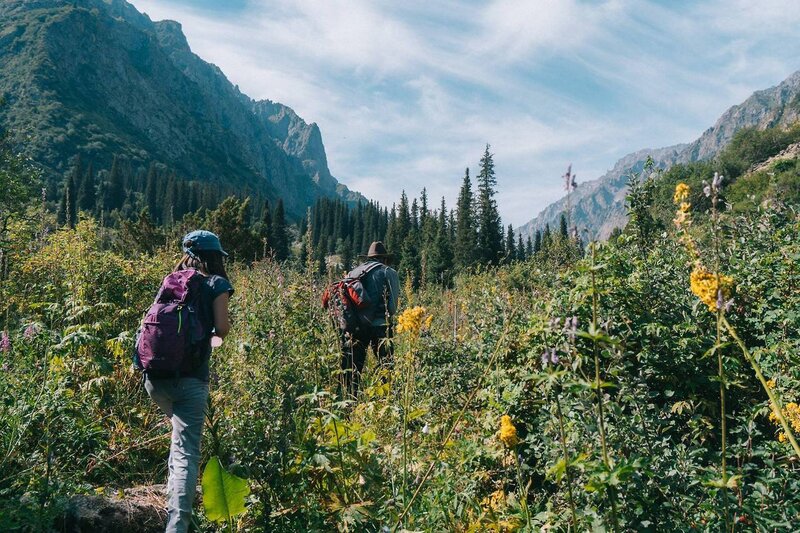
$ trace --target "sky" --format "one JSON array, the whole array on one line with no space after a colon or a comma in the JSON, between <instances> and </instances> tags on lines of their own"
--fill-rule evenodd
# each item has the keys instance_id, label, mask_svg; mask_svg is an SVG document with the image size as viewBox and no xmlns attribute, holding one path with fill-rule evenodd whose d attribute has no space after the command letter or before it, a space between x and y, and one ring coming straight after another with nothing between
<instances>
[{"instance_id":1,"label":"sky","mask_svg":"<svg viewBox=\"0 0 800 533\"><path fill-rule=\"evenodd\" d=\"M487 142L494 156L500 213L505 224L522 225L563 194L561 177L570 163L579 182L598 178L621 157L633 151L693 141L725 111L757 90L774 86L800 68L800 0L495 0L482 2L471 0L128 0L154 20L179 20L193 52L221 68L229 80L254 99L269 99L292 107L305 121L319 124L332 174L349 187L387 206L398 200L402 189L414 198L424 187L435 206L443 195L452 208L467 166L474 177Z\"/></svg>"}]
</instances>

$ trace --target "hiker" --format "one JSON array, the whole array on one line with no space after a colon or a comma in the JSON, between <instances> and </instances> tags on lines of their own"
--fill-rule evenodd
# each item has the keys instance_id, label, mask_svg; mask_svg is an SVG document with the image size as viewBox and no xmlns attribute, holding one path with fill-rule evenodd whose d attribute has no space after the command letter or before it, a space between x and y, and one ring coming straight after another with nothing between
<instances>
[{"instance_id":1,"label":"hiker","mask_svg":"<svg viewBox=\"0 0 800 533\"><path fill-rule=\"evenodd\" d=\"M393 351L391 340L393 332L392 319L396 311L399 292L399 280L397 272L387 264L392 256L381 241L376 241L371 244L365 261L347 274L346 278L356 279L360 277L361 281L368 296L369 308L362 311L369 317L369 323L354 333L342 331L342 353L341 367L343 374L343 387L354 399L358 391L361 373L364 367L368 347L371 347L380 365L390 367L392 363Z\"/></svg>"},{"instance_id":2,"label":"hiker","mask_svg":"<svg viewBox=\"0 0 800 533\"><path fill-rule=\"evenodd\" d=\"M136 364L144 372L144 386L150 397L171 421L172 435L168 465L168 513L167 532L186 532L189 526L196 489L200 458L200 445L209 391L209 361L213 345L218 347L230 328L228 309L229 298L234 291L226 273L223 260L228 254L224 251L218 237L209 231L198 230L189 233L182 240L183 257L164 281L155 302L146 316L137 339Z\"/></svg>"}]
</instances>

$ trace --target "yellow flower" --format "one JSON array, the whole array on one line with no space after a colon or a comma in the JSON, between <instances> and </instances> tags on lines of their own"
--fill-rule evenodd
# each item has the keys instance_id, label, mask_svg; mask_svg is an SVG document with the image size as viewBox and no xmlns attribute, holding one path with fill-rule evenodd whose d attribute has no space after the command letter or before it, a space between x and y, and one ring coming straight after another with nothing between
<instances>
[{"instance_id":1,"label":"yellow flower","mask_svg":"<svg viewBox=\"0 0 800 533\"><path fill-rule=\"evenodd\" d=\"M679 183L675 189L673 200L675 204L685 203L690 193L690 189L688 185L684 183Z\"/></svg>"},{"instance_id":2,"label":"yellow flower","mask_svg":"<svg viewBox=\"0 0 800 533\"><path fill-rule=\"evenodd\" d=\"M725 300L729 299L733 283L733 277L720 274L719 276L708 271L702 267L696 267L692 272L690 276L690 283L691 291L697 296L708 306L709 311L716 313L719 291L722 291L722 296Z\"/></svg>"},{"instance_id":3,"label":"yellow flower","mask_svg":"<svg viewBox=\"0 0 800 533\"><path fill-rule=\"evenodd\" d=\"M788 423L795 432L800 432L800 405L794 402L789 402L783 409L783 415ZM769 420L776 425L780 425L780 421L776 412L772 411L769 416ZM778 436L779 442L785 442L788 440L785 433L781 432Z\"/></svg>"},{"instance_id":4,"label":"yellow flower","mask_svg":"<svg viewBox=\"0 0 800 533\"><path fill-rule=\"evenodd\" d=\"M772 389L774 389L776 386L776 381L775 379L771 379L766 382L766 384L767 388Z\"/></svg>"},{"instance_id":5,"label":"yellow flower","mask_svg":"<svg viewBox=\"0 0 800 533\"><path fill-rule=\"evenodd\" d=\"M414 335L418 335L423 325L423 321L427 328L429 322L425 317L427 311L425 307L417 306L406 310L398 317L398 333L408 332ZM432 317L428 317L428 319L432 319Z\"/></svg>"},{"instance_id":6,"label":"yellow flower","mask_svg":"<svg viewBox=\"0 0 800 533\"><path fill-rule=\"evenodd\" d=\"M498 511L505 507L506 503L506 495L502 489L499 489L482 499L481 503L481 507L486 511L490 510L494 511Z\"/></svg>"},{"instance_id":7,"label":"yellow flower","mask_svg":"<svg viewBox=\"0 0 800 533\"><path fill-rule=\"evenodd\" d=\"M517 431L509 415L504 415L501 417L500 432L499 439L506 447L513 448L520 442L517 435Z\"/></svg>"}]
</instances>

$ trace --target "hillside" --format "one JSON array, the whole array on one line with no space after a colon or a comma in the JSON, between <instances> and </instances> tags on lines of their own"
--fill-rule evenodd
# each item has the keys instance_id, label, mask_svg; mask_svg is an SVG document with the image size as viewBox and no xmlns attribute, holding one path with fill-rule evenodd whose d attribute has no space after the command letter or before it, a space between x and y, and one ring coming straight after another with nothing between
<instances>
[{"instance_id":1,"label":"hillside","mask_svg":"<svg viewBox=\"0 0 800 533\"><path fill-rule=\"evenodd\" d=\"M0 109L0 124L26 137L26 149L53 182L63 175L71 158L79 153L99 166L107 166L114 155L125 156L137 166L155 161L165 164L184 177L250 189L272 200L282 197L290 214L299 215L319 196L359 197L342 186L330 173L319 127L306 122L288 107L271 101L254 101L229 82L221 70L192 53L178 22L169 21L154 22L123 0L9 0L0 5L0 93L7 102Z\"/></svg>"},{"instance_id":2,"label":"hillside","mask_svg":"<svg viewBox=\"0 0 800 533\"><path fill-rule=\"evenodd\" d=\"M726 146L736 132L747 127L761 129L792 124L800 118L800 70L777 86L756 92L741 104L731 107L707 130L695 142L656 149L644 149L627 155L616 162L612 169L598 179L581 183L571 198L573 223L582 231L585 227L590 237L606 238L614 228L624 226L626 219L624 203L626 181L631 172L640 172L648 156L652 157L658 167L667 168L675 164L712 159ZM518 229L524 237L544 228L546 224L557 228L559 218L566 208L565 197L547 207L533 219Z\"/></svg>"}]
</instances>

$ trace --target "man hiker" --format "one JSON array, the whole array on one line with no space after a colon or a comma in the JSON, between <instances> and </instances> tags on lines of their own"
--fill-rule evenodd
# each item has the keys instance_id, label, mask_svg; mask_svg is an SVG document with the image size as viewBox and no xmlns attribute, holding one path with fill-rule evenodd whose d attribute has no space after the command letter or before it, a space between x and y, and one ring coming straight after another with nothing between
<instances>
[{"instance_id":1,"label":"man hiker","mask_svg":"<svg viewBox=\"0 0 800 533\"><path fill-rule=\"evenodd\" d=\"M372 347L373 352L381 365L391 367L393 354L392 341L392 319L397 309L399 290L399 280L397 272L387 264L392 256L381 241L376 241L371 244L365 261L347 274L346 278L360 279L368 298L369 308L362 311L367 315L369 323L354 333L342 331L342 347L343 351L341 363L344 389L353 397L357 395L360 379L360 375L364 367L368 347Z\"/></svg>"}]
</instances>

